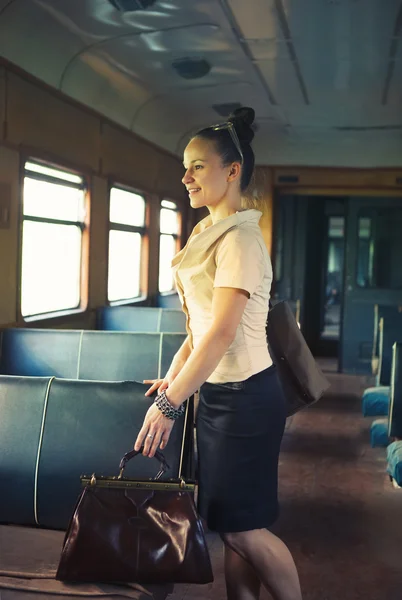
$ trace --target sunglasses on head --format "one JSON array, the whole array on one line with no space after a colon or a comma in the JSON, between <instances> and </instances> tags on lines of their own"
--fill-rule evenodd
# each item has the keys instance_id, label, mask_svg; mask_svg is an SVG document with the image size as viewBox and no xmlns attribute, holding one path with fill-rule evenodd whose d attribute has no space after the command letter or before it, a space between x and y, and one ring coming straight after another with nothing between
<instances>
[{"instance_id":1,"label":"sunglasses on head","mask_svg":"<svg viewBox=\"0 0 402 600\"><path fill-rule=\"evenodd\" d=\"M243 154L241 148L239 139L234 126L232 122L226 122L224 123L218 124L210 127L213 131L228 130L232 140L241 158L241 164L243 164L244 160Z\"/></svg>"}]
</instances>

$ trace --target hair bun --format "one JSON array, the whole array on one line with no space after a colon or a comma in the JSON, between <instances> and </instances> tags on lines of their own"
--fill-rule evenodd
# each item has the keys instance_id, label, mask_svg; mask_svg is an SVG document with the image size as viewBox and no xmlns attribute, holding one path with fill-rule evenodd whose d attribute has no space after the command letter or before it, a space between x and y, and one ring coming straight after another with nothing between
<instances>
[{"instance_id":1,"label":"hair bun","mask_svg":"<svg viewBox=\"0 0 402 600\"><path fill-rule=\"evenodd\" d=\"M254 132L251 126L253 124L255 117L255 111L250 107L242 107L237 109L229 115L228 120L230 122L232 122L235 127L236 131L241 142L250 144L254 137Z\"/></svg>"},{"instance_id":2,"label":"hair bun","mask_svg":"<svg viewBox=\"0 0 402 600\"><path fill-rule=\"evenodd\" d=\"M229 116L228 120L233 122L238 121L242 121L249 126L251 126L255 119L255 112L253 108L247 107L242 107L237 109Z\"/></svg>"}]
</instances>

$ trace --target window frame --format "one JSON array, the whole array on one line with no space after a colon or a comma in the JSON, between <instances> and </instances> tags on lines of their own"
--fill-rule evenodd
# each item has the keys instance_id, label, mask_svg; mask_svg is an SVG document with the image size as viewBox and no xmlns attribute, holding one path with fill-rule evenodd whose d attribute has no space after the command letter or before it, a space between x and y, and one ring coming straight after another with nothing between
<instances>
[{"instance_id":1,"label":"window frame","mask_svg":"<svg viewBox=\"0 0 402 600\"><path fill-rule=\"evenodd\" d=\"M83 314L88 310L89 286L89 255L90 233L90 178L89 174L75 166L71 166L65 162L36 152L27 151L20 154L19 199L19 206L18 217L19 223L18 258L17 313L18 323L27 323L41 321L50 321L70 315ZM81 233L79 301L76 307L63 309L55 311L43 312L25 316L22 313L22 271L23 249L23 233L25 221L62 225L75 226L79 228ZM27 176L32 179L82 190L84 195L83 202L83 221L74 221L42 217L37 217L30 215L24 215L24 180ZM37 173L26 168L26 163L31 163L82 178L82 183L74 182L44 174Z\"/></svg>"},{"instance_id":2,"label":"window frame","mask_svg":"<svg viewBox=\"0 0 402 600\"><path fill-rule=\"evenodd\" d=\"M177 254L180 251L181 247L182 227L183 221L182 213L180 207L180 205L177 201L165 196L166 197L160 198L159 205L159 231L158 235L159 245L159 252L160 250L160 243L162 235L168 235L174 237L175 241L175 250ZM178 230L176 234L161 233L160 220L160 216L162 208L168 209L177 214L178 224ZM158 291L157 293L161 296L169 296L177 294L177 290L173 287L171 290L162 292L159 289L160 261L160 257L159 255L158 274ZM163 201L172 202L176 207L175 209L167 207L162 206Z\"/></svg>"},{"instance_id":3,"label":"window frame","mask_svg":"<svg viewBox=\"0 0 402 600\"><path fill-rule=\"evenodd\" d=\"M116 179L110 179L108 186L108 199L107 242L106 255L107 269L106 292L106 302L108 306L120 306L137 304L143 302L148 298L147 279L148 264L149 228L149 201L148 194L142 190L132 186L117 182ZM109 300L108 295L109 273L110 232L113 231L121 231L131 233L139 233L141 237L140 266L139 296L117 300ZM145 205L144 216L144 226L127 225L110 221L111 196L111 192L113 188L141 196L144 200Z\"/></svg>"}]
</instances>

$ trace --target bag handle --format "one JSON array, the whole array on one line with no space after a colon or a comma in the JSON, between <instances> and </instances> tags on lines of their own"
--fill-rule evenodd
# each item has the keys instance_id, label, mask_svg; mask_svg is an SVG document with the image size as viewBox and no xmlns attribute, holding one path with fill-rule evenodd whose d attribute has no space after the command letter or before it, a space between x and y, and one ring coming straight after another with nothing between
<instances>
[{"instance_id":1,"label":"bag handle","mask_svg":"<svg viewBox=\"0 0 402 600\"><path fill-rule=\"evenodd\" d=\"M122 479L125 467L130 460L139 454L143 453L144 446L142 446L139 451L133 450L125 454L122 458L119 465L119 471L118 479ZM157 480L169 470L170 468L163 454L158 450L157 450L154 457L156 459L160 462L160 469L154 479Z\"/></svg>"}]
</instances>

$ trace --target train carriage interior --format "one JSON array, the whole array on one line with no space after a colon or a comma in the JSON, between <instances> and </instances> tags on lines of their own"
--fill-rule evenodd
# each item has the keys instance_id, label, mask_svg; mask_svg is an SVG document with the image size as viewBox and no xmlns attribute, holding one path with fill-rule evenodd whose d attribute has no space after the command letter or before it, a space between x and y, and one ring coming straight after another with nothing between
<instances>
[{"instance_id":1,"label":"train carriage interior","mask_svg":"<svg viewBox=\"0 0 402 600\"><path fill-rule=\"evenodd\" d=\"M82 473L117 474L120 458L131 449L147 408L144 379L163 378L186 336L186 320L172 277L171 262L207 209L192 209L183 179L183 152L191 136L204 127L224 122L235 109L248 105L255 109L255 173L247 193L262 213L259 224L273 265L272 302L288 301L310 350L332 386L317 403L287 419L279 466L280 516L273 529L291 549L299 572L304 600L402 600L402 0L11 0L0 0L0 600L100 596L163 600L225 599L222 542L216 533L205 531L215 577L212 584L64 584L54 579L63 539L79 493ZM183 466L194 474L196 458L182 419L165 450L173 479ZM150 460L140 456L127 470L135 477L154 477ZM261 600L277 599L264 589Z\"/></svg>"}]
</instances>

